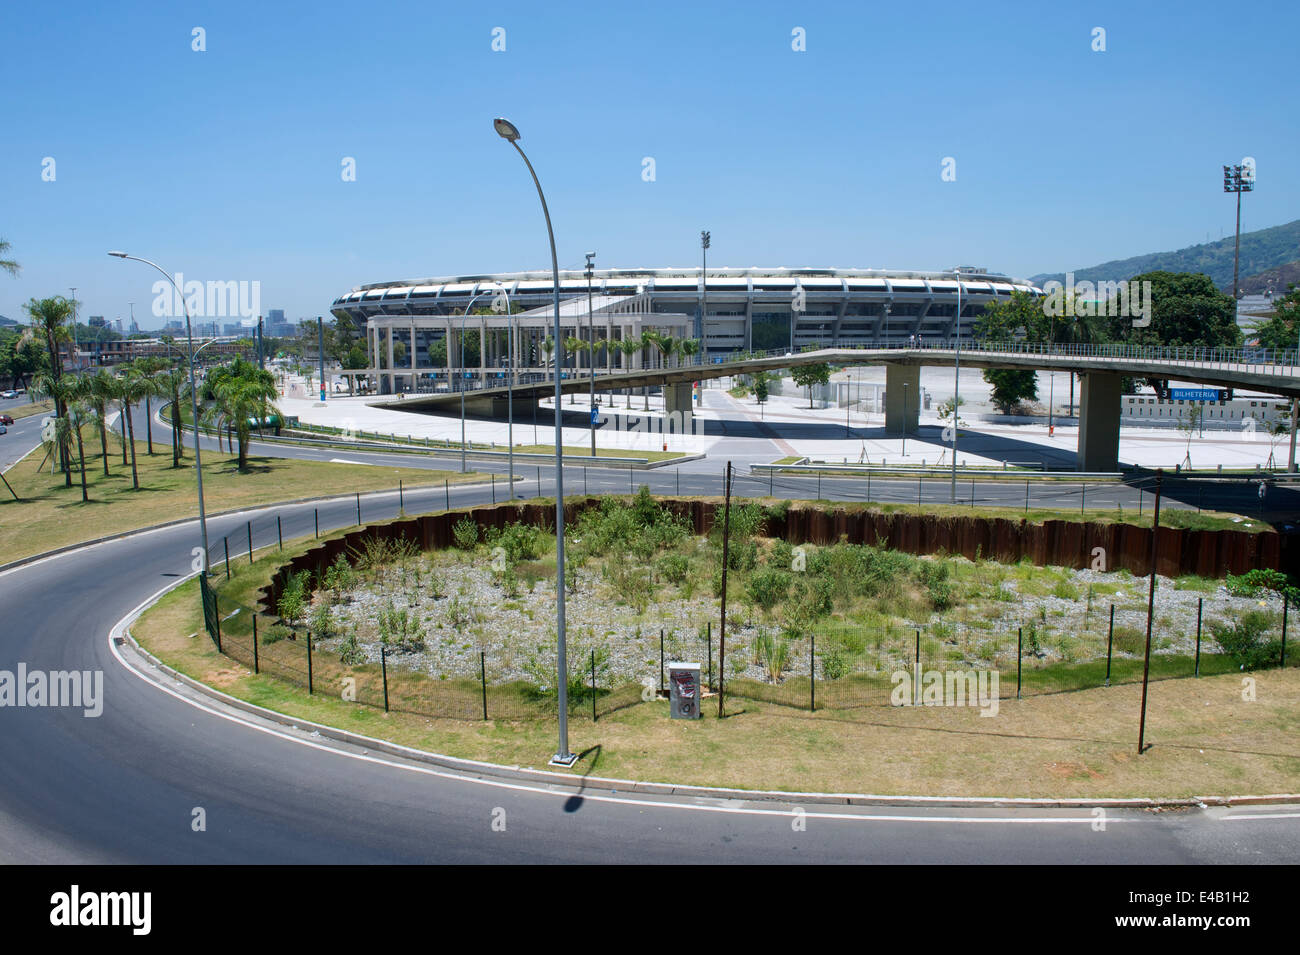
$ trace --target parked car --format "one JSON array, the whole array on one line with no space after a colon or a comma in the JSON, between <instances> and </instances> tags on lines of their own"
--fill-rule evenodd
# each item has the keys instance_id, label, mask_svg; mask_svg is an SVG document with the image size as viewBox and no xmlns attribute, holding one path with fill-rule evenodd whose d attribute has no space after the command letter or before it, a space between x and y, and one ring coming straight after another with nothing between
<instances>
[{"instance_id":1,"label":"parked car","mask_svg":"<svg viewBox=\"0 0 1300 955\"><path fill-rule=\"evenodd\" d=\"M0 435L7 434L7 428L4 424L0 424Z\"/></svg>"},{"instance_id":2,"label":"parked car","mask_svg":"<svg viewBox=\"0 0 1300 955\"><path fill-rule=\"evenodd\" d=\"M6 414L0 414L0 424L6 425L10 425L14 424L14 419L10 416Z\"/></svg>"},{"instance_id":3,"label":"parked car","mask_svg":"<svg viewBox=\"0 0 1300 955\"><path fill-rule=\"evenodd\" d=\"M0 393L0 398L8 399L17 398L19 394L13 390L8 390Z\"/></svg>"}]
</instances>

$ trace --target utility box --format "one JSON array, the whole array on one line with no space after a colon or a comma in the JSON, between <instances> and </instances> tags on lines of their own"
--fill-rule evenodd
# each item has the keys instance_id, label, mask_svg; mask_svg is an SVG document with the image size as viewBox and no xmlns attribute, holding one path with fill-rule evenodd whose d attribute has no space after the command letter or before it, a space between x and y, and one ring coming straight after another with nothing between
<instances>
[{"instance_id":1,"label":"utility box","mask_svg":"<svg viewBox=\"0 0 1300 955\"><path fill-rule=\"evenodd\" d=\"M673 719L700 719L701 673L701 664L686 662L668 662L670 714Z\"/></svg>"}]
</instances>

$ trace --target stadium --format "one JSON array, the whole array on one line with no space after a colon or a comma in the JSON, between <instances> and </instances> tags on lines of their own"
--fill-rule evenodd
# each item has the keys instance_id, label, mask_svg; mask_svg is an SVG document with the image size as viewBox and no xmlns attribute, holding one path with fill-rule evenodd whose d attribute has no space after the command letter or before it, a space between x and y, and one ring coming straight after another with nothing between
<instances>
[{"instance_id":1,"label":"stadium","mask_svg":"<svg viewBox=\"0 0 1300 955\"><path fill-rule=\"evenodd\" d=\"M703 281L701 268L623 269L592 270L590 285L584 271L560 271L562 336L597 341L595 352L566 355L565 367L580 371L594 364L597 371L637 367L644 356L624 354L617 344L651 329L678 339L697 339L705 362L740 351L797 350L807 346L904 345L915 336L925 342L950 340L957 332L957 310L960 297L960 336L966 338L987 303L1008 299L1015 290L1041 294L1030 282L965 265L948 271L794 268L709 268ZM349 317L366 336L369 367L355 374L373 379L381 392L441 390L452 369L462 366L459 355L469 330L468 356L460 376L481 385L510 365L509 330L513 329L514 365L522 379L547 373L554 321L552 274L547 271L455 276L364 285L339 297L330 308L335 317ZM496 313L463 317L466 307Z\"/></svg>"}]
</instances>

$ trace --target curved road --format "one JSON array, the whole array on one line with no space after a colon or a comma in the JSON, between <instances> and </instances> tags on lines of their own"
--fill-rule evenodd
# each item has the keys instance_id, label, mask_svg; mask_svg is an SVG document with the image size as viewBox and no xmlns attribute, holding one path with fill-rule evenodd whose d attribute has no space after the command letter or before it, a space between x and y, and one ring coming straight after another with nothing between
<instances>
[{"instance_id":1,"label":"curved road","mask_svg":"<svg viewBox=\"0 0 1300 955\"><path fill-rule=\"evenodd\" d=\"M0 755L7 782L0 790L0 860L11 862L263 863L414 862L966 862L1217 863L1294 861L1300 848L1296 807L1268 806L1155 813L1109 809L1105 831L1096 831L1090 810L805 806L806 829L796 832L794 805L631 794L472 779L269 725L223 709L177 687L159 687L125 666L109 644L110 629L156 593L189 573L196 528L193 522L95 545L0 573L0 670L94 670L104 674L103 714L89 719L79 709L4 708ZM312 533L314 504L211 519L211 540L239 532L252 516L255 547L274 543L276 513L289 537ZM318 505L322 529L347 526L356 520L353 500ZM718 461L683 473L683 490L717 492ZM367 521L396 516L395 493L362 498ZM406 492L408 513L441 508L443 491ZM491 489L481 486L452 489L452 506L486 503ZM623 490L627 475L591 471L591 490ZM206 832L191 831L192 812L200 806L206 812ZM672 473L649 473L654 486L667 490ZM574 748L590 745L575 726ZM519 492L537 494L534 477Z\"/></svg>"}]
</instances>

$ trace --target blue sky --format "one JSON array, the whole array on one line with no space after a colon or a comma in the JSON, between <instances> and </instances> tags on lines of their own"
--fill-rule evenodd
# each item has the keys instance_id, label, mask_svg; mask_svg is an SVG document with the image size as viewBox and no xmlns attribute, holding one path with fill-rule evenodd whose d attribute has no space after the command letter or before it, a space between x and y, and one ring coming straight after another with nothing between
<instances>
[{"instance_id":1,"label":"blue sky","mask_svg":"<svg viewBox=\"0 0 1300 955\"><path fill-rule=\"evenodd\" d=\"M154 272L103 254L117 248L154 259L189 279L261 281L262 310L282 306L291 318L324 314L335 296L357 284L431 275L546 268L550 259L540 209L524 165L490 127L496 114L512 118L548 192L562 267L580 267L589 249L602 267L697 265L699 229L712 231L711 265L936 268L972 263L1023 277L1217 238L1233 229L1233 200L1220 192L1221 165L1250 155L1258 162L1259 187L1244 203L1243 230L1300 218L1294 43L1300 16L1294 3L1252 3L1241 27L1226 23L1224 3L672 3L627 4L223 3L122 4L8 5L1 72L7 93L0 154L0 231L24 269L17 280L0 275L0 314L21 319L23 301L77 287L83 315L135 316L149 328ZM356 159L356 182L340 178L343 157ZM206 30L206 52L191 50L193 27ZM941 181L943 157L956 159L956 180ZM806 30L806 52L790 49L795 27ZM44 157L55 158L55 182L41 181ZM1092 51L1094 27L1105 28L1106 52ZM492 51L493 28L505 28L505 52ZM655 181L642 180L643 157L655 158Z\"/></svg>"}]
</instances>

